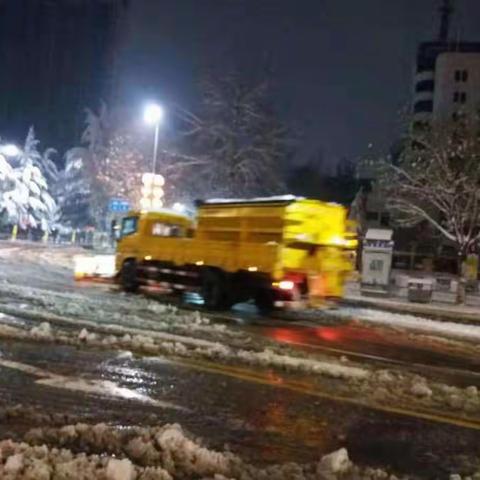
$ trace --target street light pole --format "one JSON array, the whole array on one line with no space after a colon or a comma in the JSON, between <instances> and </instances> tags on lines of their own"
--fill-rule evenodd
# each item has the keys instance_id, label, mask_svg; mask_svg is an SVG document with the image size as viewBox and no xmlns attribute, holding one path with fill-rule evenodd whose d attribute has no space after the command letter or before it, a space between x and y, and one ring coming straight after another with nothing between
<instances>
[{"instance_id":1,"label":"street light pole","mask_svg":"<svg viewBox=\"0 0 480 480\"><path fill-rule=\"evenodd\" d=\"M158 153L159 133L159 126L160 122L158 121L157 120L155 127L154 148L153 155L152 168L152 172L155 176L156 170L156 166Z\"/></svg>"},{"instance_id":2,"label":"street light pole","mask_svg":"<svg viewBox=\"0 0 480 480\"><path fill-rule=\"evenodd\" d=\"M164 115L164 111L160 105L153 103L146 106L144 113L144 119L146 123L155 127L154 147L152 165L152 172L155 176L156 170L156 166L158 153L159 133L159 127Z\"/></svg>"}]
</instances>

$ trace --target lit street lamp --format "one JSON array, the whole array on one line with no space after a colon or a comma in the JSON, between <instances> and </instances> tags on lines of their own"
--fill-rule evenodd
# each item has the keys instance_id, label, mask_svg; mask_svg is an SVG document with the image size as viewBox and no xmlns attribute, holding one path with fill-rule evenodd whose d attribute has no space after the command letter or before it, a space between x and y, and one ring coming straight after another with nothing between
<instances>
[{"instance_id":1,"label":"lit street lamp","mask_svg":"<svg viewBox=\"0 0 480 480\"><path fill-rule=\"evenodd\" d=\"M163 202L164 192L163 188L165 181L162 175L150 173L144 173L142 177L142 190L141 188L142 197L140 201L141 208L145 210L152 209L157 210L163 207Z\"/></svg>"},{"instance_id":2,"label":"lit street lamp","mask_svg":"<svg viewBox=\"0 0 480 480\"><path fill-rule=\"evenodd\" d=\"M155 174L157 157L158 150L159 132L159 127L162 120L164 116L164 110L160 105L156 104L150 104L146 106L144 113L144 120L146 124L155 126L155 133L154 146L152 166L152 173Z\"/></svg>"},{"instance_id":3,"label":"lit street lamp","mask_svg":"<svg viewBox=\"0 0 480 480\"><path fill-rule=\"evenodd\" d=\"M0 153L8 157L16 157L20 155L20 150L16 145L12 144L8 144L0 146Z\"/></svg>"}]
</instances>

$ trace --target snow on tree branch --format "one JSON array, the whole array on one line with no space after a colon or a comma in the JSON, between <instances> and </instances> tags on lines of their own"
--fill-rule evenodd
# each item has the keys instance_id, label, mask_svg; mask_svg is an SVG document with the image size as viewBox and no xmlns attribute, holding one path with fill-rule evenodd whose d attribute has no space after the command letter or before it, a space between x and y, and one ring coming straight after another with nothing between
<instances>
[{"instance_id":1,"label":"snow on tree branch","mask_svg":"<svg viewBox=\"0 0 480 480\"><path fill-rule=\"evenodd\" d=\"M413 226L422 222L427 222L445 238L456 245L461 256L473 248L477 248L480 237L480 139L477 119L473 121L457 121L439 126L413 130L407 140L398 161L394 163L390 160L381 160L380 167L379 188L383 193L396 223L402 226Z\"/></svg>"}]
</instances>

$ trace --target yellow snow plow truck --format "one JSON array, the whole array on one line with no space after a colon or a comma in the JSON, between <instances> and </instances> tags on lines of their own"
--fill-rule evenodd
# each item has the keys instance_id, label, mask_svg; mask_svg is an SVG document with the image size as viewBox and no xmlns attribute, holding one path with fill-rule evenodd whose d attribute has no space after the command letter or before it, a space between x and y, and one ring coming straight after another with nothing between
<instances>
[{"instance_id":1,"label":"yellow snow plow truck","mask_svg":"<svg viewBox=\"0 0 480 480\"><path fill-rule=\"evenodd\" d=\"M175 292L196 291L203 297L204 305L210 309L229 309L233 304L253 299L261 311L266 312L275 307L297 307L320 303L325 299L342 297L344 281L353 268L352 255L356 247L355 234L348 232L345 208L339 205L289 196L246 200L211 200L199 203L196 220L169 210L131 212L122 222L116 256L117 279L126 291L135 292L140 286L156 284Z\"/></svg>"}]
</instances>

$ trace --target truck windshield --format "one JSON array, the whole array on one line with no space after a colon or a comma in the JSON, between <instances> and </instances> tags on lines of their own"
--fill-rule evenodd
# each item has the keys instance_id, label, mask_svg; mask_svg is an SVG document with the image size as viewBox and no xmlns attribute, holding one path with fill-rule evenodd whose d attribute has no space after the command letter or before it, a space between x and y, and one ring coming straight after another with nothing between
<instances>
[{"instance_id":1,"label":"truck windshield","mask_svg":"<svg viewBox=\"0 0 480 480\"><path fill-rule=\"evenodd\" d=\"M136 233L137 229L138 221L138 217L127 217L122 220L121 237L123 237Z\"/></svg>"}]
</instances>

